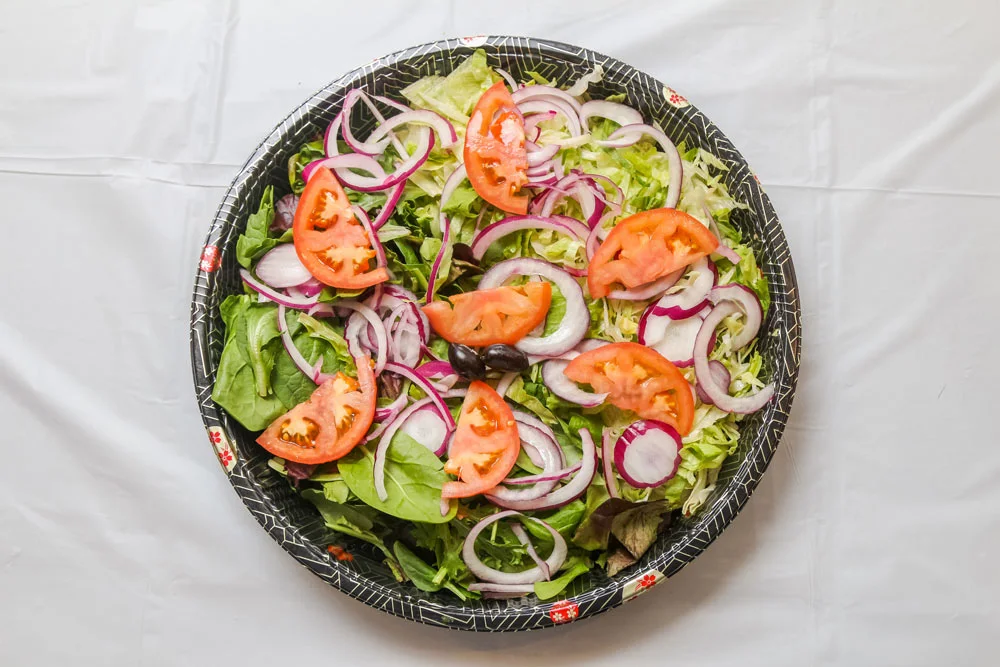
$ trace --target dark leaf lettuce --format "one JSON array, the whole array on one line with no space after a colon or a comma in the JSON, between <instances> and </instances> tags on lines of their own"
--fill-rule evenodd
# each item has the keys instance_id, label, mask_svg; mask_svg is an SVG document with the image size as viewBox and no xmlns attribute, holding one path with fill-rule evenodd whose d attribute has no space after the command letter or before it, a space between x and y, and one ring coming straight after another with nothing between
<instances>
[{"instance_id":1,"label":"dark leaf lettuce","mask_svg":"<svg viewBox=\"0 0 1000 667\"><path fill-rule=\"evenodd\" d=\"M237 261L245 268L251 268L252 262L261 257L268 251L280 244L292 241L292 230L287 230L279 236L271 236L270 227L274 218L274 209L273 186L268 186L265 190L259 205L257 212L248 216L246 231L237 239L236 252Z\"/></svg>"},{"instance_id":2,"label":"dark leaf lettuce","mask_svg":"<svg viewBox=\"0 0 1000 667\"><path fill-rule=\"evenodd\" d=\"M250 431L261 431L286 410L284 403L270 391L271 385L270 377L275 358L281 353L277 327L277 309L274 305L256 304L254 299L246 295L231 295L221 304L220 311L226 329L226 342L220 360L212 396L214 401Z\"/></svg>"},{"instance_id":3,"label":"dark leaf lettuce","mask_svg":"<svg viewBox=\"0 0 1000 667\"><path fill-rule=\"evenodd\" d=\"M387 450L385 469L385 484L388 497L383 503L379 498L374 485L374 445L360 445L340 461L338 467L345 481L355 495L368 505L388 515L411 521L430 523L445 523L454 518L458 504L453 502L447 515L441 515L441 490L448 478L438 457L404 433L397 432Z\"/></svg>"}]
</instances>

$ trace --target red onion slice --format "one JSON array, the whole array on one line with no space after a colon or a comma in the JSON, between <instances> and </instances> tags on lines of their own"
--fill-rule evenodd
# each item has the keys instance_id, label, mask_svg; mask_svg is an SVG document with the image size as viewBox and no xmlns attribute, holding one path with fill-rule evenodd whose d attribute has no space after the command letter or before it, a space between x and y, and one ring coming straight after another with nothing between
<instances>
[{"instance_id":1,"label":"red onion slice","mask_svg":"<svg viewBox=\"0 0 1000 667\"><path fill-rule=\"evenodd\" d=\"M709 300L716 305L725 300L732 301L739 305L745 316L744 327L740 333L732 338L731 344L732 350L739 350L751 342L757 335L763 319L762 307L758 297L754 291L741 284L734 283L716 287L708 295Z\"/></svg>"},{"instance_id":2,"label":"red onion slice","mask_svg":"<svg viewBox=\"0 0 1000 667\"><path fill-rule=\"evenodd\" d=\"M611 120L622 126L643 124L642 114L634 109L623 104L602 100L593 100L584 103L581 107L580 116L582 125L586 130L590 118L598 117Z\"/></svg>"},{"instance_id":3,"label":"red onion slice","mask_svg":"<svg viewBox=\"0 0 1000 667\"><path fill-rule=\"evenodd\" d=\"M641 344L656 350L677 367L688 367L693 364L694 344L704 319L711 310L707 307L692 316L682 319L674 319L668 316L655 314L656 305L651 305L644 312L639 321L638 340Z\"/></svg>"},{"instance_id":4,"label":"red onion slice","mask_svg":"<svg viewBox=\"0 0 1000 667\"><path fill-rule=\"evenodd\" d=\"M351 89L346 94L341 112L342 116L341 132L344 140L355 153L371 156L381 155L389 144L389 138L385 138L381 141L374 142L370 141L366 142L358 140L352 133L350 120L354 105L363 98L367 99L367 95L361 89Z\"/></svg>"},{"instance_id":5,"label":"red onion slice","mask_svg":"<svg viewBox=\"0 0 1000 667\"><path fill-rule=\"evenodd\" d=\"M399 125L408 124L424 125L433 129L440 139L442 146L447 149L451 148L458 140L457 134L452 124L443 117L433 111L425 110L408 110L388 119L374 130L369 138L369 143L376 141L381 142L386 135Z\"/></svg>"},{"instance_id":6,"label":"red onion slice","mask_svg":"<svg viewBox=\"0 0 1000 667\"><path fill-rule=\"evenodd\" d=\"M503 374L496 387L496 391L501 397L505 396L510 387L519 375L518 373L512 372Z\"/></svg>"},{"instance_id":7,"label":"red onion slice","mask_svg":"<svg viewBox=\"0 0 1000 667\"><path fill-rule=\"evenodd\" d=\"M377 231L387 222L393 213L402 195L405 188L405 181L402 181L391 188L387 193L387 201L376 217L372 222L372 228Z\"/></svg>"},{"instance_id":8,"label":"red onion slice","mask_svg":"<svg viewBox=\"0 0 1000 667\"><path fill-rule=\"evenodd\" d=\"M523 585L542 580L545 575L541 568L536 566L522 572L506 573L487 566L476 556L475 541L484 530L495 522L510 517L523 515L515 511L502 511L485 518L474 526L467 536L462 549L462 558L472 574L482 581L493 584L512 585ZM552 536L554 543L553 551L545 561L550 573L558 571L565 560L568 551L566 543L561 534L544 521L531 517L523 517L529 520L535 521L547 529Z\"/></svg>"},{"instance_id":9,"label":"red onion slice","mask_svg":"<svg viewBox=\"0 0 1000 667\"><path fill-rule=\"evenodd\" d=\"M714 264L706 258L701 258L690 266L691 270L699 273L693 282L677 293L667 295L660 299L654 306L656 315L664 315L679 320L692 316L699 312L707 305L709 294L717 280L717 271Z\"/></svg>"},{"instance_id":10,"label":"red onion slice","mask_svg":"<svg viewBox=\"0 0 1000 667\"><path fill-rule=\"evenodd\" d=\"M308 297L293 297L281 294L255 278L249 271L241 268L239 272L242 280L245 284L258 293L261 297L285 307L300 310L307 310L317 304L318 296Z\"/></svg>"},{"instance_id":11,"label":"red onion slice","mask_svg":"<svg viewBox=\"0 0 1000 667\"><path fill-rule=\"evenodd\" d=\"M524 125L526 136L530 136L533 132L536 133L536 140L540 133L540 128L537 127L539 123L552 120L559 114L554 110L550 110L546 112L535 113L525 117Z\"/></svg>"},{"instance_id":12,"label":"red onion slice","mask_svg":"<svg viewBox=\"0 0 1000 667\"><path fill-rule=\"evenodd\" d=\"M550 430L546 433L543 429L518 421L518 431L523 448L533 463L541 467L545 476L553 476L559 469L563 462L562 452ZM540 480L530 488L510 489L500 484L485 493L486 497L496 504L503 506L509 502L534 500L552 491L556 486L560 478Z\"/></svg>"},{"instance_id":13,"label":"red onion slice","mask_svg":"<svg viewBox=\"0 0 1000 667\"><path fill-rule=\"evenodd\" d=\"M383 324L376 312L366 305L352 300L337 301L337 307L350 309L358 313L370 326L369 331L374 335L376 344L376 362L374 372L377 376L387 366L388 345L387 334ZM345 332L345 336L351 348L352 354L359 354L361 327L365 325L360 319L356 318L349 322Z\"/></svg>"},{"instance_id":14,"label":"red onion slice","mask_svg":"<svg viewBox=\"0 0 1000 667\"><path fill-rule=\"evenodd\" d=\"M558 397L584 407L595 407L602 404L607 397L607 393L596 394L582 390L577 384L565 376L564 371L570 362L563 360L551 360L542 365L542 376L544 384Z\"/></svg>"},{"instance_id":15,"label":"red onion slice","mask_svg":"<svg viewBox=\"0 0 1000 667\"><path fill-rule=\"evenodd\" d=\"M434 402L444 420L449 432L455 430L456 426L454 419L451 414L441 395L433 388L428 380L423 377L412 368L398 363L388 362L385 366L385 370L402 376L410 380L415 384Z\"/></svg>"},{"instance_id":16,"label":"red onion slice","mask_svg":"<svg viewBox=\"0 0 1000 667\"><path fill-rule=\"evenodd\" d=\"M582 108L581 103L574 97L563 90L552 86L542 85L532 85L520 88L512 93L512 98L519 106L522 101L539 98L544 99L555 100L567 105L575 111L576 118L579 119L580 112Z\"/></svg>"},{"instance_id":17,"label":"red onion slice","mask_svg":"<svg viewBox=\"0 0 1000 667\"><path fill-rule=\"evenodd\" d=\"M728 370L722 362L715 360L709 360L709 370L716 386L728 392L731 382L731 375ZM700 383L696 385L696 395L703 403L715 405Z\"/></svg>"},{"instance_id":18,"label":"red onion slice","mask_svg":"<svg viewBox=\"0 0 1000 667\"><path fill-rule=\"evenodd\" d=\"M436 406L428 399L424 405L410 414L399 429L439 457L444 453L449 435L449 431Z\"/></svg>"},{"instance_id":19,"label":"red onion slice","mask_svg":"<svg viewBox=\"0 0 1000 667\"><path fill-rule=\"evenodd\" d=\"M543 482L558 482L570 476L579 470L582 466L582 462L579 462L571 467L561 469L549 474L545 473L519 477L509 477L504 480L502 484L511 485L522 485L537 484Z\"/></svg>"},{"instance_id":20,"label":"red onion slice","mask_svg":"<svg viewBox=\"0 0 1000 667\"><path fill-rule=\"evenodd\" d=\"M670 139L661 131L650 125L642 124L632 124L623 126L610 135L608 140L594 142L599 145L610 147L624 147L635 143L642 134L648 135L656 141L667 155L669 163L669 184L664 206L668 208L676 208L679 201L683 175L682 160L676 147ZM631 144L626 142L632 139Z\"/></svg>"},{"instance_id":21,"label":"red onion slice","mask_svg":"<svg viewBox=\"0 0 1000 667\"><path fill-rule=\"evenodd\" d=\"M322 366L322 357L315 365L311 365L297 348L294 343L289 332L285 318L286 310L285 306L279 304L277 311L277 324L281 339L285 349L298 369L315 384L319 384L320 373Z\"/></svg>"},{"instance_id":22,"label":"red onion slice","mask_svg":"<svg viewBox=\"0 0 1000 667\"><path fill-rule=\"evenodd\" d=\"M694 365L697 383L715 406L726 412L748 414L756 411L765 405L773 396L775 389L773 383L766 386L756 393L738 398L729 396L728 387L722 387L717 384L710 367L708 357L708 346L717 326L729 315L741 312L741 307L736 302L727 300L719 303L705 319L695 343Z\"/></svg>"},{"instance_id":23,"label":"red onion slice","mask_svg":"<svg viewBox=\"0 0 1000 667\"><path fill-rule=\"evenodd\" d=\"M443 235L441 241L441 245L433 263L429 274L427 291L425 299L425 303L430 304L434 299L436 291L436 284L439 272L443 263L446 254L450 247L450 223L447 219L443 219Z\"/></svg>"},{"instance_id":24,"label":"red onion slice","mask_svg":"<svg viewBox=\"0 0 1000 667\"><path fill-rule=\"evenodd\" d=\"M457 372L448 361L441 361L435 360L423 364L413 369L423 377L427 379L435 379L457 374Z\"/></svg>"},{"instance_id":25,"label":"red onion slice","mask_svg":"<svg viewBox=\"0 0 1000 667\"><path fill-rule=\"evenodd\" d=\"M569 218L559 219L529 215L522 216L510 216L488 226L477 235L471 244L472 254L478 260L482 259L490 245L502 237L515 232L525 230L549 230L569 235L581 240L586 240L586 232L580 236L581 228L576 226L580 222ZM568 224L565 220L573 220L573 224Z\"/></svg>"},{"instance_id":26,"label":"red onion slice","mask_svg":"<svg viewBox=\"0 0 1000 667\"><path fill-rule=\"evenodd\" d=\"M467 171L465 165L461 164L449 175L444 184L440 200L440 204L439 221L442 234L446 233L447 221L444 212L445 207L460 184L467 179Z\"/></svg>"},{"instance_id":27,"label":"red onion slice","mask_svg":"<svg viewBox=\"0 0 1000 667\"><path fill-rule=\"evenodd\" d=\"M651 488L664 484L676 474L681 460L680 451L683 445L679 434L671 425L655 420L641 420L629 426L615 444L614 453L615 464L619 472L628 484L636 488Z\"/></svg>"},{"instance_id":28,"label":"red onion slice","mask_svg":"<svg viewBox=\"0 0 1000 667\"><path fill-rule=\"evenodd\" d=\"M516 258L498 263L484 274L479 284L480 289L487 289L501 286L510 278L516 276L539 276L553 283L560 291L566 302L566 309L559 327L554 333L544 337L526 336L514 346L527 354L538 354L550 356L556 356L570 350L585 337L590 323L590 316L582 289L576 279L560 268L542 260L531 258Z\"/></svg>"},{"instance_id":29,"label":"red onion slice","mask_svg":"<svg viewBox=\"0 0 1000 667\"><path fill-rule=\"evenodd\" d=\"M740 256L731 248L723 242L720 237L719 244L713 254L725 259L734 264L738 264L741 260Z\"/></svg>"},{"instance_id":30,"label":"red onion slice","mask_svg":"<svg viewBox=\"0 0 1000 667\"><path fill-rule=\"evenodd\" d=\"M624 290L613 290L609 293L608 298L626 300L644 300L656 298L662 295L665 291L669 289L681 278L686 269L681 269L677 271L647 284Z\"/></svg>"},{"instance_id":31,"label":"red onion slice","mask_svg":"<svg viewBox=\"0 0 1000 667\"><path fill-rule=\"evenodd\" d=\"M614 456L613 447L615 442L611 436L611 429L605 428L602 433L602 463L603 475L607 491L612 499L620 497L617 481L613 469Z\"/></svg>"},{"instance_id":32,"label":"red onion slice","mask_svg":"<svg viewBox=\"0 0 1000 667\"><path fill-rule=\"evenodd\" d=\"M545 510L554 509L574 500L584 493L593 479L596 469L596 446L588 430L584 428L579 431L582 442L583 453L581 458L582 466L578 473L565 485L537 499L521 501L505 501L497 502L493 497L487 496L490 500L499 506L515 510Z\"/></svg>"},{"instance_id":33,"label":"red onion slice","mask_svg":"<svg viewBox=\"0 0 1000 667\"><path fill-rule=\"evenodd\" d=\"M529 172L531 167L536 167L545 163L552 159L555 156L559 149L558 145L554 144L533 150L527 154L527 159L529 167Z\"/></svg>"},{"instance_id":34,"label":"red onion slice","mask_svg":"<svg viewBox=\"0 0 1000 667\"><path fill-rule=\"evenodd\" d=\"M312 280L312 276L299 259L293 244L285 243L277 246L265 254L258 262L254 268L258 278L263 282L274 288L284 288L297 286Z\"/></svg>"},{"instance_id":35,"label":"red onion slice","mask_svg":"<svg viewBox=\"0 0 1000 667\"><path fill-rule=\"evenodd\" d=\"M356 169L366 171L377 179L383 179L387 177L384 170L378 162L372 157L356 153L348 153L317 160L309 163L303 168L302 179L307 182L311 179L312 174L320 167L325 167L333 170L335 174L340 170L351 176L361 177L350 172L349 169Z\"/></svg>"},{"instance_id":36,"label":"red onion slice","mask_svg":"<svg viewBox=\"0 0 1000 667\"><path fill-rule=\"evenodd\" d=\"M518 85L514 78L506 70L499 68L493 68L495 72L505 80L512 90L516 90L518 87Z\"/></svg>"},{"instance_id":37,"label":"red onion slice","mask_svg":"<svg viewBox=\"0 0 1000 667\"><path fill-rule=\"evenodd\" d=\"M340 133L341 126L343 122L343 110L334 117L326 131L324 137L324 151L327 157L331 157L339 155L339 147L337 141L337 137ZM308 181L304 170L303 172L303 180Z\"/></svg>"},{"instance_id":38,"label":"red onion slice","mask_svg":"<svg viewBox=\"0 0 1000 667\"><path fill-rule=\"evenodd\" d=\"M394 436L411 415L422 408L433 405L430 397L426 397L413 403L399 413L384 430L374 455L373 474L374 485L379 498L383 503L389 498L385 486L385 466L388 449Z\"/></svg>"},{"instance_id":39,"label":"red onion slice","mask_svg":"<svg viewBox=\"0 0 1000 667\"><path fill-rule=\"evenodd\" d=\"M536 564L543 574L543 578L547 581L551 579L551 571L546 563L538 554L530 540L524 528L521 524L515 523L511 525L511 529L515 536L522 545L525 546L529 556Z\"/></svg>"}]
</instances>

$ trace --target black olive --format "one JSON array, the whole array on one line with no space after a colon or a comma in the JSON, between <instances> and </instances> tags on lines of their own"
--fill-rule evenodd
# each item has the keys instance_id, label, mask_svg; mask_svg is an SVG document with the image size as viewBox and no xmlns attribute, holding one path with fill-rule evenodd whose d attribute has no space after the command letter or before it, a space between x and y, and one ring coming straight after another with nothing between
<instances>
[{"instance_id":1,"label":"black olive","mask_svg":"<svg viewBox=\"0 0 1000 667\"><path fill-rule=\"evenodd\" d=\"M491 368L508 372L520 372L528 368L529 362L527 355L521 351L511 346L503 344L495 344L487 347L481 351L480 356L484 363Z\"/></svg>"},{"instance_id":2,"label":"black olive","mask_svg":"<svg viewBox=\"0 0 1000 667\"><path fill-rule=\"evenodd\" d=\"M474 256L471 248L469 245L462 243L456 243L453 247L453 258L465 262L478 265L478 262Z\"/></svg>"},{"instance_id":3,"label":"black olive","mask_svg":"<svg viewBox=\"0 0 1000 667\"><path fill-rule=\"evenodd\" d=\"M477 354L475 350L465 345L457 344L450 344L448 354L449 361L454 369L462 376L471 380L482 379L485 375L486 371L486 367L484 363Z\"/></svg>"}]
</instances>

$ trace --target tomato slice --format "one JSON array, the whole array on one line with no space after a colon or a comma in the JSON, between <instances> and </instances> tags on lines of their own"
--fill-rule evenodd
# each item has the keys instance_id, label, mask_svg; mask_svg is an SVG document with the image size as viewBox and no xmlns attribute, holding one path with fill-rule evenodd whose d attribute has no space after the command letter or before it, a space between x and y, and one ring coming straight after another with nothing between
<instances>
[{"instance_id":1,"label":"tomato slice","mask_svg":"<svg viewBox=\"0 0 1000 667\"><path fill-rule=\"evenodd\" d=\"M473 381L470 386L461 408L454 440L450 447L444 470L459 477L459 481L450 481L443 485L442 498L461 498L480 494L497 486L511 471L517 459L520 449L520 438L515 420L511 409L493 388L481 381Z\"/></svg>"},{"instance_id":2,"label":"tomato slice","mask_svg":"<svg viewBox=\"0 0 1000 667\"><path fill-rule=\"evenodd\" d=\"M564 371L565 375L573 381L591 385L596 393L609 393L607 400L618 407L635 412L642 418L660 420L672 426L682 435L687 435L691 430L694 414L694 403L691 387L679 370L657 351L639 344L630 342L609 344L582 354L571 361Z\"/></svg>"},{"instance_id":3,"label":"tomato slice","mask_svg":"<svg viewBox=\"0 0 1000 667\"><path fill-rule=\"evenodd\" d=\"M474 109L467 128L464 150L464 160L469 180L476 192L489 203L507 212L526 214L530 197L526 194L516 194L528 181L527 171L528 167L523 119L504 83L500 80L482 95Z\"/></svg>"},{"instance_id":4,"label":"tomato slice","mask_svg":"<svg viewBox=\"0 0 1000 667\"><path fill-rule=\"evenodd\" d=\"M386 267L375 267L376 255L372 240L351 209L349 201L340 184L329 169L320 167L314 172L301 195L293 221L293 240L298 257L313 276L324 284L343 289L360 289L388 280L389 276Z\"/></svg>"},{"instance_id":5,"label":"tomato slice","mask_svg":"<svg viewBox=\"0 0 1000 667\"><path fill-rule=\"evenodd\" d=\"M498 288L478 290L449 297L450 301L436 301L426 305L422 308L435 332L449 342L475 346L485 346L499 343L513 345L542 323L545 319L551 303L551 286L547 281L529 283L519 286L503 286Z\"/></svg>"},{"instance_id":6,"label":"tomato slice","mask_svg":"<svg viewBox=\"0 0 1000 667\"><path fill-rule=\"evenodd\" d=\"M372 423L376 405L376 390L374 373L367 357L357 357L358 380L339 373L319 386L305 403L299 405L277 419L258 437L257 442L269 452L284 459L304 464L319 464L337 459L347 454L362 440Z\"/></svg>"},{"instance_id":7,"label":"tomato slice","mask_svg":"<svg viewBox=\"0 0 1000 667\"><path fill-rule=\"evenodd\" d=\"M661 208L635 214L618 223L597 250L588 268L588 287L593 298L607 297L616 282L632 288L654 281L689 265L714 251L718 245L718 241L710 230L690 215L675 209Z\"/></svg>"}]
</instances>

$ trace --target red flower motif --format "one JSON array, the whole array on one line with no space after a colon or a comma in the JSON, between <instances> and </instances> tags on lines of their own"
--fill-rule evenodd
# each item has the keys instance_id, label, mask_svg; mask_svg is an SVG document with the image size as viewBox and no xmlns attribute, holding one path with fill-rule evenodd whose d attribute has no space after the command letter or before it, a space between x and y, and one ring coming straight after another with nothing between
<instances>
[{"instance_id":1,"label":"red flower motif","mask_svg":"<svg viewBox=\"0 0 1000 667\"><path fill-rule=\"evenodd\" d=\"M223 466L227 467L233 460L233 455L227 447L219 451L219 458Z\"/></svg>"},{"instance_id":2,"label":"red flower motif","mask_svg":"<svg viewBox=\"0 0 1000 667\"><path fill-rule=\"evenodd\" d=\"M579 608L576 603L568 600L563 600L553 605L550 611L550 618L553 623L560 624L569 622L575 620L579 614Z\"/></svg>"},{"instance_id":3,"label":"red flower motif","mask_svg":"<svg viewBox=\"0 0 1000 667\"><path fill-rule=\"evenodd\" d=\"M217 246L211 245L204 246L199 265L200 270L207 272L212 272L216 270L220 263L220 254Z\"/></svg>"},{"instance_id":4,"label":"red flower motif","mask_svg":"<svg viewBox=\"0 0 1000 667\"><path fill-rule=\"evenodd\" d=\"M210 437L213 443L218 444L221 442L221 432L215 431L210 433Z\"/></svg>"},{"instance_id":5,"label":"red flower motif","mask_svg":"<svg viewBox=\"0 0 1000 667\"><path fill-rule=\"evenodd\" d=\"M637 589L647 589L651 587L656 584L657 580L654 574L645 574L640 580L637 584Z\"/></svg>"}]
</instances>

